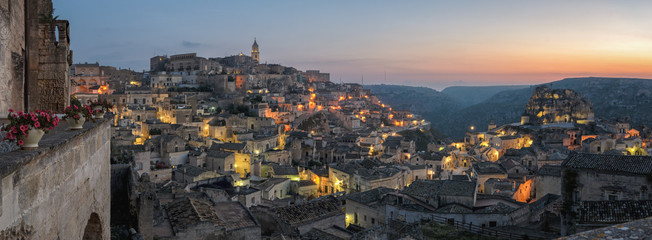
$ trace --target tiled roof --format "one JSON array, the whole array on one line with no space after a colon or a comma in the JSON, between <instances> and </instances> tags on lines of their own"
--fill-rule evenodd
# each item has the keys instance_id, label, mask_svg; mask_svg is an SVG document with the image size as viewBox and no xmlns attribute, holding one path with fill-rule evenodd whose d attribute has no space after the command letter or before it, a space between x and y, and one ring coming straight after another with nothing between
<instances>
[{"instance_id":1,"label":"tiled roof","mask_svg":"<svg viewBox=\"0 0 652 240\"><path fill-rule=\"evenodd\" d=\"M229 201L225 202L220 202L216 203L215 208L217 214L222 221L227 230L231 230L249 227L254 227L258 225L258 224L247 208L238 201Z\"/></svg>"},{"instance_id":2,"label":"tiled roof","mask_svg":"<svg viewBox=\"0 0 652 240\"><path fill-rule=\"evenodd\" d=\"M474 196L476 189L476 183L468 181L440 180L419 180L414 182L403 191L403 193L413 196L429 198L435 198L440 195L447 196Z\"/></svg>"},{"instance_id":3,"label":"tiled roof","mask_svg":"<svg viewBox=\"0 0 652 240\"><path fill-rule=\"evenodd\" d=\"M452 175L452 180L457 181L470 181L469 177L466 175Z\"/></svg>"},{"instance_id":4,"label":"tiled roof","mask_svg":"<svg viewBox=\"0 0 652 240\"><path fill-rule=\"evenodd\" d=\"M545 165L538 169L538 175L545 176L554 176L561 177L561 166L547 165Z\"/></svg>"},{"instance_id":5,"label":"tiled roof","mask_svg":"<svg viewBox=\"0 0 652 240\"><path fill-rule=\"evenodd\" d=\"M264 191L268 191L271 187L284 182L286 181L290 181L290 179L286 178L271 178L256 186L255 187L259 189Z\"/></svg>"},{"instance_id":6,"label":"tiled roof","mask_svg":"<svg viewBox=\"0 0 652 240\"><path fill-rule=\"evenodd\" d=\"M609 155L574 153L569 156L561 165L566 168L583 169L589 169L610 172L614 172L645 175L652 172L652 156L627 156Z\"/></svg>"},{"instance_id":7,"label":"tiled roof","mask_svg":"<svg viewBox=\"0 0 652 240\"><path fill-rule=\"evenodd\" d=\"M285 166L277 165L273 164L272 167L275 176L276 175L299 175L299 172L297 167L295 166Z\"/></svg>"},{"instance_id":8,"label":"tiled roof","mask_svg":"<svg viewBox=\"0 0 652 240\"><path fill-rule=\"evenodd\" d=\"M218 148L216 149L229 150L243 150L246 146L246 144L244 143L220 143L222 144L218 144L211 146L211 149Z\"/></svg>"},{"instance_id":9,"label":"tiled roof","mask_svg":"<svg viewBox=\"0 0 652 240\"><path fill-rule=\"evenodd\" d=\"M581 201L578 208L579 216L578 223L600 223L609 224L626 222L648 217L652 217L652 200L634 201L626 200L628 201Z\"/></svg>"},{"instance_id":10,"label":"tiled roof","mask_svg":"<svg viewBox=\"0 0 652 240\"><path fill-rule=\"evenodd\" d=\"M170 223L175 233L181 232L185 230L189 227L204 222L209 222L222 227L224 223L218 216L210 203L194 198L186 198L181 200L170 203L165 206Z\"/></svg>"},{"instance_id":11,"label":"tiled roof","mask_svg":"<svg viewBox=\"0 0 652 240\"><path fill-rule=\"evenodd\" d=\"M476 213L497 214L502 214L509 213L515 210L515 209L501 202L497 203L498 204L488 206L484 208L474 211Z\"/></svg>"},{"instance_id":12,"label":"tiled roof","mask_svg":"<svg viewBox=\"0 0 652 240\"><path fill-rule=\"evenodd\" d=\"M236 153L226 151L216 150L215 150L212 149L207 152L207 156L217 158L225 158L231 156L229 155L233 155Z\"/></svg>"},{"instance_id":13,"label":"tiled roof","mask_svg":"<svg viewBox=\"0 0 652 240\"><path fill-rule=\"evenodd\" d=\"M496 163L492 162L474 162L472 165L473 169L479 174L503 174L506 172L505 171L502 166Z\"/></svg>"},{"instance_id":14,"label":"tiled roof","mask_svg":"<svg viewBox=\"0 0 652 240\"><path fill-rule=\"evenodd\" d=\"M276 216L282 220L292 225L297 225L307 223L311 221L341 214L343 214L338 200L332 197L316 200L315 200L302 204L276 208L272 209Z\"/></svg>"},{"instance_id":15,"label":"tiled roof","mask_svg":"<svg viewBox=\"0 0 652 240\"><path fill-rule=\"evenodd\" d=\"M363 192L359 192L346 195L346 198L362 204L367 204L376 201L380 200L382 196L390 192L394 192L396 190L384 187L379 187Z\"/></svg>"}]
</instances>

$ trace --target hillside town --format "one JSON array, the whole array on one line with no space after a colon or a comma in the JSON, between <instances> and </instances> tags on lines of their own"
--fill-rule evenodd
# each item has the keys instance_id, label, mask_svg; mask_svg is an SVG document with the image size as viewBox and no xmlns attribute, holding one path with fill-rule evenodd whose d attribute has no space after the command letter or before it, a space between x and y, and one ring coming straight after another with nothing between
<instances>
[{"instance_id":1,"label":"hillside town","mask_svg":"<svg viewBox=\"0 0 652 240\"><path fill-rule=\"evenodd\" d=\"M247 239L299 238L304 239L357 239L372 235L397 236L405 233L392 228L397 222L409 226L425 220L444 222L483 235L546 238L583 231L650 216L649 174L652 170L652 158L648 156L652 131L648 128L633 128L626 119L604 120L594 116L592 103L573 91L553 89L543 86L536 89L520 120L503 126L490 125L482 132L479 126L470 126L463 140L430 138L420 150L414 133L430 131L430 122L408 111L392 108L359 84L331 82L329 74L314 70L303 71L281 65L260 63L259 44L254 40L250 56L242 54L218 58L198 57L196 53L151 57L149 72L138 72L90 63L72 64L71 69L71 94L81 101L106 100L114 105L111 144L112 166L129 166L138 185L129 187L139 204L127 203L138 219L152 219L135 227L145 239L202 239L208 236L226 236ZM127 216L123 224L130 227ZM610 210L616 204L618 211Z\"/></svg>"},{"instance_id":2,"label":"hillside town","mask_svg":"<svg viewBox=\"0 0 652 240\"><path fill-rule=\"evenodd\" d=\"M70 47L69 22L53 16L54 6L50 0L31 0L0 3L0 30L9 34L0 38L0 103L1 123L0 164L0 239L128 239L132 240L175 239L502 239L600 239L626 236L649 237L652 227L652 129L644 125L634 125L628 116L613 118L597 115L592 102L574 90L553 88L552 84L536 85L519 119L503 125L467 126L463 138L455 139L443 135L425 118L407 109L397 109L360 83L333 82L329 73L265 63L264 49L254 37L250 53L219 57L202 57L195 52L151 57L149 71L137 71L87 62L74 63Z\"/></svg>"}]
</instances>

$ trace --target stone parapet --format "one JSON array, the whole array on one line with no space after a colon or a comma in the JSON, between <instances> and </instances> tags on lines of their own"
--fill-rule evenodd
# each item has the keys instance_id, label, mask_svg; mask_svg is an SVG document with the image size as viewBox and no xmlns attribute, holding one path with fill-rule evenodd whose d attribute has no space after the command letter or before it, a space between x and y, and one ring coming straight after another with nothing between
<instances>
[{"instance_id":1,"label":"stone parapet","mask_svg":"<svg viewBox=\"0 0 652 240\"><path fill-rule=\"evenodd\" d=\"M0 197L0 239L13 239L20 237L27 239L85 239L91 235L95 239L110 239L110 158L111 118L109 117L94 123L85 123L83 130L70 131L64 122L48 134L43 137L37 150L21 150L5 153L0 158L0 174L1 178Z\"/></svg>"}]
</instances>

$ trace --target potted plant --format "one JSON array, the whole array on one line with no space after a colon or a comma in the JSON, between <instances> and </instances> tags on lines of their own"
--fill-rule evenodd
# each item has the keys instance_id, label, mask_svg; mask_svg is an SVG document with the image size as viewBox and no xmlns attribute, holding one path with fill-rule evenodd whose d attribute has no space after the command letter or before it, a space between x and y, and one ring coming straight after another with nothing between
<instances>
[{"instance_id":1,"label":"potted plant","mask_svg":"<svg viewBox=\"0 0 652 240\"><path fill-rule=\"evenodd\" d=\"M95 122L92 116L93 111L90 106L86 105L80 106L82 105L74 104L67 107L64 111L64 115L63 119L67 121L70 126L70 129L82 129L84 124L87 120Z\"/></svg>"},{"instance_id":2,"label":"potted plant","mask_svg":"<svg viewBox=\"0 0 652 240\"><path fill-rule=\"evenodd\" d=\"M106 100L97 100L95 101L89 101L91 109L92 109L93 115L96 118L103 118L104 114L110 110L114 106Z\"/></svg>"},{"instance_id":3,"label":"potted plant","mask_svg":"<svg viewBox=\"0 0 652 240\"><path fill-rule=\"evenodd\" d=\"M14 113L13 109L9 109L8 119L10 120L10 123L1 129L7 132L7 133L3 140L16 141L16 143L24 149L34 149L38 148L38 143L41 139L43 135L57 126L59 122L59 118L49 110L38 110L27 113L20 111Z\"/></svg>"}]
</instances>

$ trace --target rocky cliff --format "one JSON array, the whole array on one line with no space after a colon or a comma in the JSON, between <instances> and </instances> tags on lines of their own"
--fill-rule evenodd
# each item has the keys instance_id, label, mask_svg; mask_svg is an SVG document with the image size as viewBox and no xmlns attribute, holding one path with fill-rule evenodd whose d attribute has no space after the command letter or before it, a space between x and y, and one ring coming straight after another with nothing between
<instances>
[{"instance_id":1,"label":"rocky cliff","mask_svg":"<svg viewBox=\"0 0 652 240\"><path fill-rule=\"evenodd\" d=\"M529 101L526 105L524 115L529 119L529 123L536 125L563 122L570 122L584 124L593 121L594 115L592 103L575 91L568 89L551 89L546 86L540 86L535 88Z\"/></svg>"}]
</instances>

